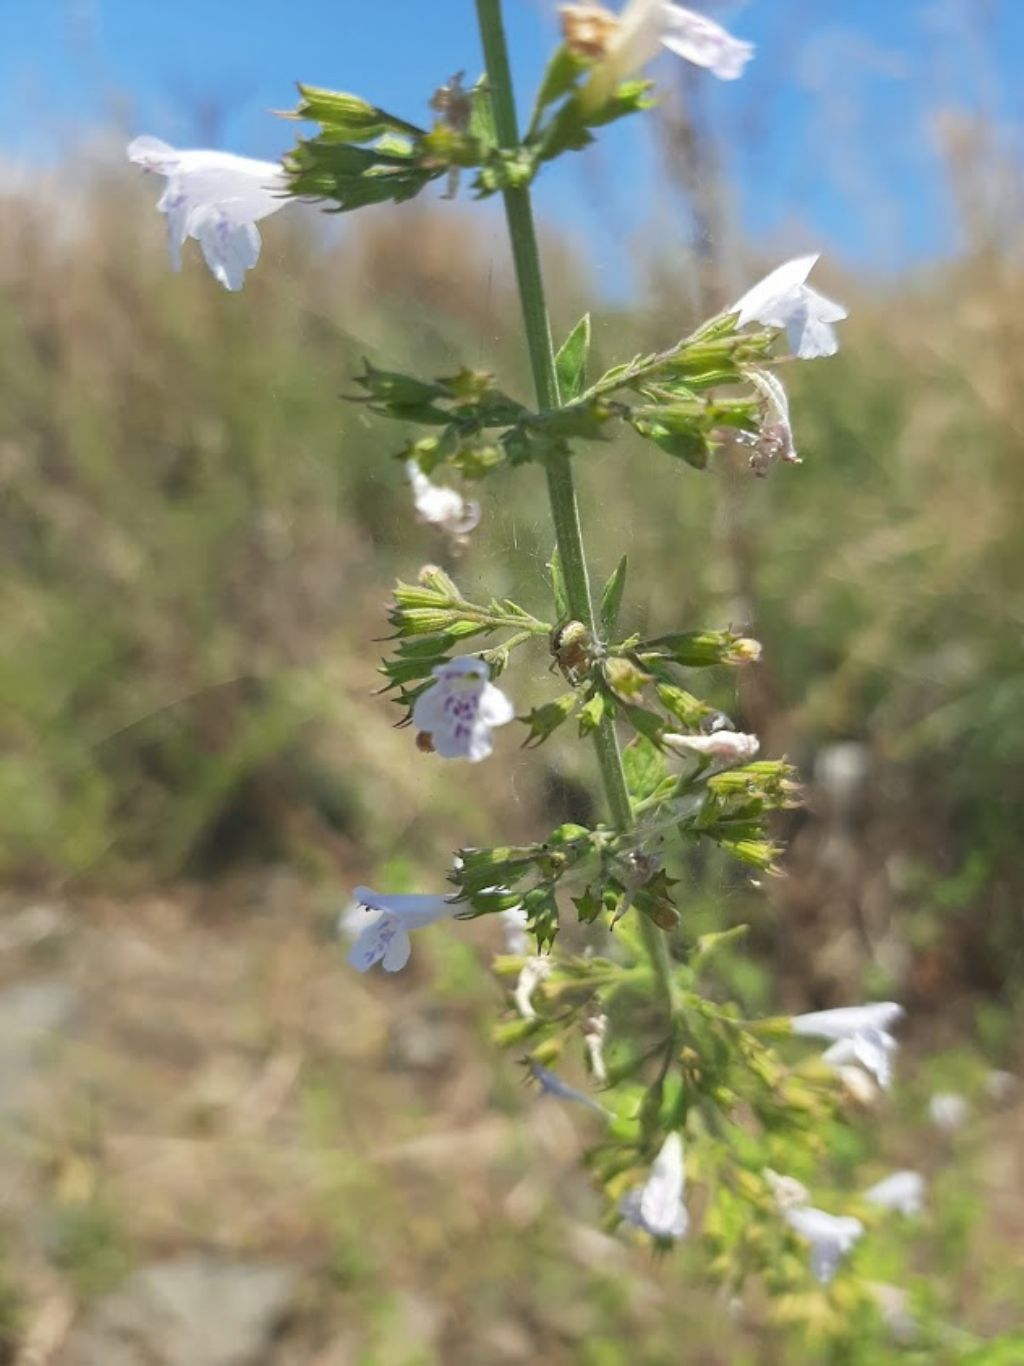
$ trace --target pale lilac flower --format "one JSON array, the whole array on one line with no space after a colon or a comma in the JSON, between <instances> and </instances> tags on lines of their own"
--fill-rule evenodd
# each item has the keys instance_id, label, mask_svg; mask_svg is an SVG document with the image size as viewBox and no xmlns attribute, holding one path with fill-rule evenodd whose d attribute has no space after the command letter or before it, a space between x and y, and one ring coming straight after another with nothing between
<instances>
[{"instance_id":1,"label":"pale lilac flower","mask_svg":"<svg viewBox=\"0 0 1024 1366\"><path fill-rule=\"evenodd\" d=\"M903 1007L893 1001L859 1006L840 1008L804 1014L792 1018L790 1022L794 1034L833 1040L833 1044L823 1055L823 1059L837 1070L853 1062L857 1063L873 1076L884 1089L891 1083L891 1055L897 1047L896 1041L889 1032L889 1027L904 1015Z\"/></svg>"},{"instance_id":2,"label":"pale lilac flower","mask_svg":"<svg viewBox=\"0 0 1024 1366\"><path fill-rule=\"evenodd\" d=\"M709 70L720 79L733 80L741 76L746 62L753 56L753 45L737 39L716 23L705 16L666 0L628 0L605 42L603 55L595 67L585 91L586 102L593 104L605 99L619 84L644 68L663 47L692 63Z\"/></svg>"},{"instance_id":3,"label":"pale lilac flower","mask_svg":"<svg viewBox=\"0 0 1024 1366\"><path fill-rule=\"evenodd\" d=\"M148 172L155 172L167 178L167 185L157 207L167 218L168 243L173 270L181 270L181 247L190 236L200 243L206 262L216 279L228 290L241 290L247 270L256 265L262 244L256 223L285 205L286 174L279 164L209 150L178 150L156 138L145 136L134 139L127 149L128 158Z\"/></svg>"},{"instance_id":4,"label":"pale lilac flower","mask_svg":"<svg viewBox=\"0 0 1024 1366\"><path fill-rule=\"evenodd\" d=\"M419 895L383 895L364 887L357 887L352 895L355 903L366 911L379 911L379 915L360 931L348 955L348 962L360 972L365 972L379 962L386 972L397 972L405 966L411 954L410 932L455 915L459 907L445 896ZM344 921L349 928L349 915Z\"/></svg>"},{"instance_id":5,"label":"pale lilac flower","mask_svg":"<svg viewBox=\"0 0 1024 1366\"><path fill-rule=\"evenodd\" d=\"M534 939L528 932L528 917L526 911L520 904L501 911L498 916L503 931L506 954L517 956L524 956L529 954L534 944Z\"/></svg>"},{"instance_id":6,"label":"pale lilac flower","mask_svg":"<svg viewBox=\"0 0 1024 1366\"><path fill-rule=\"evenodd\" d=\"M842 1259L850 1250L864 1231L864 1226L858 1219L847 1216L836 1216L811 1206L800 1206L786 1210L783 1216L790 1227L809 1242L812 1275L822 1284L828 1284L833 1278Z\"/></svg>"},{"instance_id":7,"label":"pale lilac flower","mask_svg":"<svg viewBox=\"0 0 1024 1366\"><path fill-rule=\"evenodd\" d=\"M537 987L551 975L552 963L550 957L533 956L528 958L520 971L513 997L516 1008L523 1019L534 1020L537 1016L532 1001L533 994Z\"/></svg>"},{"instance_id":8,"label":"pale lilac flower","mask_svg":"<svg viewBox=\"0 0 1024 1366\"><path fill-rule=\"evenodd\" d=\"M559 1099L581 1104L605 1117L609 1117L609 1112L591 1097L565 1082L555 1073L539 1064L530 1062L529 1067L530 1073L540 1086L542 1091Z\"/></svg>"},{"instance_id":9,"label":"pale lilac flower","mask_svg":"<svg viewBox=\"0 0 1024 1366\"><path fill-rule=\"evenodd\" d=\"M970 1117L970 1104L964 1096L956 1093L936 1093L930 1098L928 1108L930 1117L934 1125L945 1132L951 1133L963 1127Z\"/></svg>"},{"instance_id":10,"label":"pale lilac flower","mask_svg":"<svg viewBox=\"0 0 1024 1366\"><path fill-rule=\"evenodd\" d=\"M925 1191L925 1182L920 1173L909 1169L903 1169L892 1173L873 1185L864 1192L864 1200L881 1208L893 1210L908 1216L919 1214L923 1207Z\"/></svg>"},{"instance_id":11,"label":"pale lilac flower","mask_svg":"<svg viewBox=\"0 0 1024 1366\"><path fill-rule=\"evenodd\" d=\"M727 311L737 314L737 329L754 322L786 331L790 350L794 356L804 359L832 356L838 349L838 341L832 324L848 317L845 308L820 294L805 282L819 256L814 254L792 260L780 266L748 291Z\"/></svg>"},{"instance_id":12,"label":"pale lilac flower","mask_svg":"<svg viewBox=\"0 0 1024 1366\"><path fill-rule=\"evenodd\" d=\"M756 434L740 433L740 440L753 448L748 463L757 476L764 476L774 463L780 462L798 464L802 463L795 449L790 417L788 397L782 384L774 373L766 369L754 368L748 372L748 377L764 398L761 428Z\"/></svg>"},{"instance_id":13,"label":"pale lilac flower","mask_svg":"<svg viewBox=\"0 0 1024 1366\"><path fill-rule=\"evenodd\" d=\"M430 737L433 750L442 758L465 758L473 762L484 760L493 750L492 729L510 722L514 716L512 704L505 694L489 681L489 668L483 661L469 656L462 656L437 666L432 670L435 682L415 700L411 721L418 731Z\"/></svg>"},{"instance_id":14,"label":"pale lilac flower","mask_svg":"<svg viewBox=\"0 0 1024 1366\"><path fill-rule=\"evenodd\" d=\"M722 730L707 734L690 735L678 733L668 733L662 736L663 743L668 747L677 751L685 751L718 761L729 766L745 763L753 759L759 751L759 739L754 735Z\"/></svg>"},{"instance_id":15,"label":"pale lilac flower","mask_svg":"<svg viewBox=\"0 0 1024 1366\"><path fill-rule=\"evenodd\" d=\"M669 1134L655 1160L645 1184L628 1192L620 1202L619 1213L625 1221L656 1238L679 1239L686 1234L689 1222L683 1199L685 1176L682 1139L676 1131Z\"/></svg>"},{"instance_id":16,"label":"pale lilac flower","mask_svg":"<svg viewBox=\"0 0 1024 1366\"><path fill-rule=\"evenodd\" d=\"M422 523L435 527L453 538L456 542L463 543L468 536L479 524L481 516L481 507L478 501L465 499L456 489L433 483L414 460L406 461L406 470L412 489L417 519Z\"/></svg>"},{"instance_id":17,"label":"pale lilac flower","mask_svg":"<svg viewBox=\"0 0 1024 1366\"><path fill-rule=\"evenodd\" d=\"M608 1028L608 1017L602 1013L595 1013L586 1017L583 1024L584 1041L591 1072L596 1082L602 1085L607 1082L607 1073L603 1051Z\"/></svg>"}]
</instances>

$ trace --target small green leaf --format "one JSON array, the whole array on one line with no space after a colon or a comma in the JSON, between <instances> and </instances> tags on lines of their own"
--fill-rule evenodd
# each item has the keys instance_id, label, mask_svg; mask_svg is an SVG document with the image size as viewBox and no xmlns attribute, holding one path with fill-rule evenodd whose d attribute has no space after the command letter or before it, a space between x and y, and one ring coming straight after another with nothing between
<instances>
[{"instance_id":1,"label":"small green leaf","mask_svg":"<svg viewBox=\"0 0 1024 1366\"><path fill-rule=\"evenodd\" d=\"M604 641L610 640L615 635L625 585L628 564L627 557L623 555L614 571L605 584L602 594L600 610L600 627Z\"/></svg>"},{"instance_id":2,"label":"small green leaf","mask_svg":"<svg viewBox=\"0 0 1024 1366\"><path fill-rule=\"evenodd\" d=\"M577 323L559 349L555 358L555 364L561 401L563 405L573 402L580 396L585 386L586 367L591 341L591 324L588 312Z\"/></svg>"},{"instance_id":3,"label":"small green leaf","mask_svg":"<svg viewBox=\"0 0 1024 1366\"><path fill-rule=\"evenodd\" d=\"M640 734L623 751L623 765L630 794L635 800L642 800L648 797L659 787L666 775L665 759L652 741Z\"/></svg>"},{"instance_id":4,"label":"small green leaf","mask_svg":"<svg viewBox=\"0 0 1024 1366\"><path fill-rule=\"evenodd\" d=\"M566 620L570 615L567 592L558 548L556 547L548 563L548 568L555 601L556 615L560 622Z\"/></svg>"}]
</instances>

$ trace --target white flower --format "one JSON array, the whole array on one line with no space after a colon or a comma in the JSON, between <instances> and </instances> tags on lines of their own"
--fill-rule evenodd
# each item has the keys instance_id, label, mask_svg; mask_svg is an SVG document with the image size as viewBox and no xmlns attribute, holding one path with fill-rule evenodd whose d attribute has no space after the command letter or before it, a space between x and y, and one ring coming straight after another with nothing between
<instances>
[{"instance_id":1,"label":"white flower","mask_svg":"<svg viewBox=\"0 0 1024 1366\"><path fill-rule=\"evenodd\" d=\"M970 1116L970 1105L964 1096L956 1093L936 1093L930 1098L928 1108L930 1117L934 1125L944 1131L950 1133L962 1128Z\"/></svg>"},{"instance_id":2,"label":"white flower","mask_svg":"<svg viewBox=\"0 0 1024 1366\"><path fill-rule=\"evenodd\" d=\"M533 994L539 984L549 978L552 968L550 957L532 956L527 959L520 972L513 998L517 1010L523 1019L532 1020L538 1018L532 1003Z\"/></svg>"},{"instance_id":3,"label":"white flower","mask_svg":"<svg viewBox=\"0 0 1024 1366\"><path fill-rule=\"evenodd\" d=\"M778 1210L783 1213L789 1209L808 1204L809 1200L809 1193L804 1185L793 1177L782 1175L769 1168L765 1168L762 1173L773 1194Z\"/></svg>"},{"instance_id":4,"label":"white flower","mask_svg":"<svg viewBox=\"0 0 1024 1366\"><path fill-rule=\"evenodd\" d=\"M411 719L416 729L430 737L434 751L443 758L468 758L472 763L486 758L493 750L492 729L510 722L514 716L512 704L504 693L489 681L489 670L484 661L464 655L438 666L432 672L436 681L416 699Z\"/></svg>"},{"instance_id":5,"label":"white flower","mask_svg":"<svg viewBox=\"0 0 1024 1366\"><path fill-rule=\"evenodd\" d=\"M822 295L805 283L819 256L814 254L792 260L780 266L748 291L727 312L738 314L736 329L753 322L785 330L791 353L802 359L832 356L838 349L838 341L832 324L847 317L846 309Z\"/></svg>"},{"instance_id":6,"label":"white flower","mask_svg":"<svg viewBox=\"0 0 1024 1366\"><path fill-rule=\"evenodd\" d=\"M589 1096L566 1083L553 1072L537 1063L530 1063L529 1068L531 1074L538 1083L544 1093L568 1101L582 1104L607 1118L610 1113Z\"/></svg>"},{"instance_id":7,"label":"white flower","mask_svg":"<svg viewBox=\"0 0 1024 1366\"><path fill-rule=\"evenodd\" d=\"M629 0L605 43L603 56L595 68L587 88L588 101L596 103L605 98L621 82L642 69L655 57L662 46L688 61L709 70L720 79L731 80L741 76L746 62L753 56L753 45L735 38L719 25L705 16L666 0Z\"/></svg>"},{"instance_id":8,"label":"white flower","mask_svg":"<svg viewBox=\"0 0 1024 1366\"><path fill-rule=\"evenodd\" d=\"M893 1001L814 1012L793 1017L790 1022L793 1032L798 1035L822 1038L835 1041L822 1057L837 1070L856 1061L877 1080L880 1086L887 1088L891 1081L891 1055L898 1045L888 1029L904 1015L903 1008Z\"/></svg>"},{"instance_id":9,"label":"white flower","mask_svg":"<svg viewBox=\"0 0 1024 1366\"><path fill-rule=\"evenodd\" d=\"M864 1231L864 1226L858 1219L846 1216L835 1216L816 1208L800 1206L786 1210L783 1216L792 1229L809 1241L812 1273L821 1284L827 1284L833 1279L842 1258L847 1254Z\"/></svg>"},{"instance_id":10,"label":"white flower","mask_svg":"<svg viewBox=\"0 0 1024 1366\"><path fill-rule=\"evenodd\" d=\"M360 972L365 972L379 962L387 972L397 972L407 964L411 951L410 932L453 916L459 907L445 896L417 895L381 895L365 887L357 887L353 894L355 903L367 911L380 911L380 915L363 928L356 938L348 956L348 962ZM346 929L350 919L346 915Z\"/></svg>"},{"instance_id":11,"label":"white flower","mask_svg":"<svg viewBox=\"0 0 1024 1366\"><path fill-rule=\"evenodd\" d=\"M608 1017L602 1013L595 1013L585 1018L583 1025L584 1042L592 1075L597 1083L604 1085L607 1081L607 1073L603 1053L604 1043L608 1027Z\"/></svg>"},{"instance_id":12,"label":"white flower","mask_svg":"<svg viewBox=\"0 0 1024 1366\"><path fill-rule=\"evenodd\" d=\"M754 735L720 730L706 735L694 735L667 733L662 738L665 745L678 751L688 751L730 765L745 763L754 758L759 751L759 739Z\"/></svg>"},{"instance_id":13,"label":"white flower","mask_svg":"<svg viewBox=\"0 0 1024 1366\"><path fill-rule=\"evenodd\" d=\"M749 461L751 469L759 476L767 474L769 468L780 460L787 463L801 464L801 460L795 449L790 417L788 397L782 384L773 372L759 368L752 368L747 376L764 398L762 424L757 434L741 433L739 438L753 448Z\"/></svg>"},{"instance_id":14,"label":"white flower","mask_svg":"<svg viewBox=\"0 0 1024 1366\"><path fill-rule=\"evenodd\" d=\"M685 1235L689 1222L687 1212L682 1201L685 1185L685 1175L682 1140L677 1132L669 1134L653 1164L646 1183L628 1192L620 1202L619 1211L625 1221L657 1238L679 1239Z\"/></svg>"},{"instance_id":15,"label":"white flower","mask_svg":"<svg viewBox=\"0 0 1024 1366\"><path fill-rule=\"evenodd\" d=\"M481 514L480 502L465 499L458 491L450 487L434 484L414 460L406 461L406 470L412 489L417 520L435 527L460 542L479 525Z\"/></svg>"},{"instance_id":16,"label":"white flower","mask_svg":"<svg viewBox=\"0 0 1024 1366\"><path fill-rule=\"evenodd\" d=\"M515 956L523 956L529 954L534 942L533 938L528 932L528 917L526 911L520 904L501 911L498 916L503 931L506 953Z\"/></svg>"},{"instance_id":17,"label":"white flower","mask_svg":"<svg viewBox=\"0 0 1024 1366\"><path fill-rule=\"evenodd\" d=\"M214 277L228 290L241 290L247 270L256 265L262 244L256 222L283 207L287 176L279 164L208 150L178 150L156 138L145 136L134 139L127 149L128 158L146 170L167 177L167 185L156 207L167 216L168 243L173 270L181 269L181 248L188 237L196 238Z\"/></svg>"},{"instance_id":18,"label":"white flower","mask_svg":"<svg viewBox=\"0 0 1024 1366\"><path fill-rule=\"evenodd\" d=\"M923 1207L925 1191L925 1182L920 1173L909 1169L904 1169L892 1173L873 1185L864 1192L864 1200L881 1208L897 1211L908 1216L919 1214Z\"/></svg>"}]
</instances>

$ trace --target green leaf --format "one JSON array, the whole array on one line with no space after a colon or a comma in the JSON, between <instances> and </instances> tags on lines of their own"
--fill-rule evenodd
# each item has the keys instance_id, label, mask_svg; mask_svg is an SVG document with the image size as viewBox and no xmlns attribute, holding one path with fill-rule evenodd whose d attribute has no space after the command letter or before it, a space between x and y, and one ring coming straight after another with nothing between
<instances>
[{"instance_id":1,"label":"green leaf","mask_svg":"<svg viewBox=\"0 0 1024 1366\"><path fill-rule=\"evenodd\" d=\"M558 932L559 924L558 908L553 889L550 885L544 885L533 889L524 896L522 904L527 916L528 931L536 937L538 948L541 952L552 945Z\"/></svg>"},{"instance_id":2,"label":"green leaf","mask_svg":"<svg viewBox=\"0 0 1024 1366\"><path fill-rule=\"evenodd\" d=\"M565 621L570 615L567 592L558 548L556 547L548 563L549 574L555 601L556 615L559 621Z\"/></svg>"},{"instance_id":3,"label":"green leaf","mask_svg":"<svg viewBox=\"0 0 1024 1366\"><path fill-rule=\"evenodd\" d=\"M577 323L559 349L555 358L555 364L561 403L565 405L577 399L585 388L586 367L591 341L591 329L590 314L586 313Z\"/></svg>"},{"instance_id":4,"label":"green leaf","mask_svg":"<svg viewBox=\"0 0 1024 1366\"><path fill-rule=\"evenodd\" d=\"M615 635L625 585L628 563L624 554L603 588L600 609L600 628L604 642L610 640Z\"/></svg>"},{"instance_id":5,"label":"green leaf","mask_svg":"<svg viewBox=\"0 0 1024 1366\"><path fill-rule=\"evenodd\" d=\"M623 766L630 795L637 801L647 798L660 786L666 775L665 759L658 749L647 736L639 735L623 750Z\"/></svg>"}]
</instances>

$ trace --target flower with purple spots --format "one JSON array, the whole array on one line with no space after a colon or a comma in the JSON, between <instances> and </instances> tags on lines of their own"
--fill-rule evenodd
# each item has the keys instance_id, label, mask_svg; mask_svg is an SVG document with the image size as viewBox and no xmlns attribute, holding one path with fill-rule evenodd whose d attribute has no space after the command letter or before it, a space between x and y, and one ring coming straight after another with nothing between
<instances>
[{"instance_id":1,"label":"flower with purple spots","mask_svg":"<svg viewBox=\"0 0 1024 1366\"><path fill-rule=\"evenodd\" d=\"M359 932L348 955L348 962L360 972L365 972L379 962L387 973L399 971L406 965L411 953L410 932L455 915L458 906L447 897L435 895L381 895L366 887L357 887L353 893L353 906L345 917L345 929L351 932L354 909L381 912Z\"/></svg>"},{"instance_id":2,"label":"flower with purple spots","mask_svg":"<svg viewBox=\"0 0 1024 1366\"><path fill-rule=\"evenodd\" d=\"M514 715L512 704L505 694L489 681L488 666L479 659L463 656L434 667L433 674L435 680L417 700L412 711L412 722L418 731L429 738L429 747L442 758L464 758L476 763L490 755L493 748L492 729L510 722Z\"/></svg>"}]
</instances>

